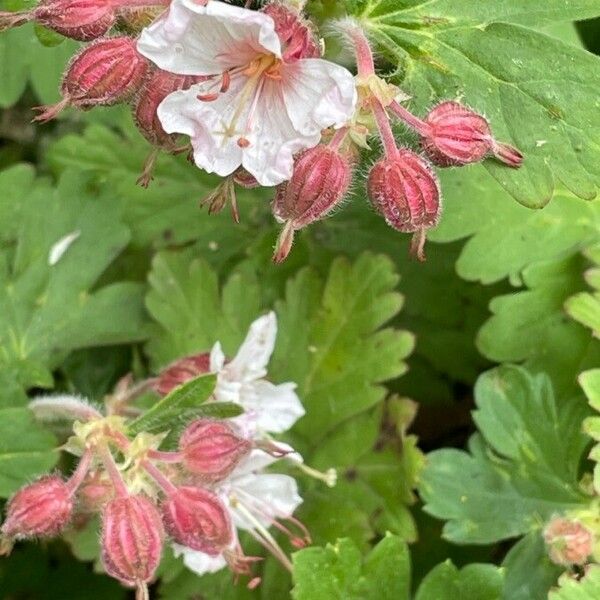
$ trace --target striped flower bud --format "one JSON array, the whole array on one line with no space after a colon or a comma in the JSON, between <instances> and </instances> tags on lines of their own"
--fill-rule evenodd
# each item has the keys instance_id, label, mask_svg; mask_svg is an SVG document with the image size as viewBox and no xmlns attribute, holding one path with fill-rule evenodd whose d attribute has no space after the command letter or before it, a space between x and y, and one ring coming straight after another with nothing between
<instances>
[{"instance_id":1,"label":"striped flower bud","mask_svg":"<svg viewBox=\"0 0 600 600\"><path fill-rule=\"evenodd\" d=\"M482 116L457 102L447 101L438 105L430 112L425 120L425 125L422 140L423 147L428 156L436 165L444 167L451 166L459 166L480 161L489 154L494 155L497 159L514 168L518 168L522 164L523 156L517 149L507 144L498 142L494 139L488 121Z\"/></svg>"},{"instance_id":2,"label":"striped flower bud","mask_svg":"<svg viewBox=\"0 0 600 600\"><path fill-rule=\"evenodd\" d=\"M280 2L272 2L263 9L263 12L272 18L275 24L275 30L281 42L283 50L283 58L285 62L306 58L317 58L321 56L320 47L316 37L311 28L309 22L305 21L298 12Z\"/></svg>"},{"instance_id":3,"label":"striped flower bud","mask_svg":"<svg viewBox=\"0 0 600 600\"><path fill-rule=\"evenodd\" d=\"M109 31L116 21L116 17L113 6L109 0L42 0L37 7L29 11L17 13L0 13L0 29L21 25L29 21L34 21L60 34L75 40L84 41L90 41L100 37Z\"/></svg>"},{"instance_id":4,"label":"striped flower bud","mask_svg":"<svg viewBox=\"0 0 600 600\"><path fill-rule=\"evenodd\" d=\"M58 104L48 107L40 107L41 113L34 120L44 122L53 118L67 106L73 106L84 110L99 105L112 105L128 100L141 86L147 74L149 66L147 60L137 52L135 40L127 37L116 37L101 40L87 46L73 58L63 79L61 89L63 99Z\"/></svg>"},{"instance_id":5,"label":"striped flower bud","mask_svg":"<svg viewBox=\"0 0 600 600\"><path fill-rule=\"evenodd\" d=\"M301 153L295 161L293 174L290 180L278 186L272 205L273 214L277 220L286 224L280 236L273 259L277 263L282 262L288 255L292 245L295 231L325 217L340 204L348 190L353 175L348 159L338 150L326 145L319 145Z\"/></svg>"},{"instance_id":6,"label":"striped flower bud","mask_svg":"<svg viewBox=\"0 0 600 600\"><path fill-rule=\"evenodd\" d=\"M39 536L52 536L57 534L66 526L70 519L73 511L72 489L61 477L52 475L44 477L33 483L19 490L8 502L6 518L1 528L2 534L8 538L18 539Z\"/></svg>"},{"instance_id":7,"label":"striped flower bud","mask_svg":"<svg viewBox=\"0 0 600 600\"><path fill-rule=\"evenodd\" d=\"M139 591L144 592L147 584L153 578L161 558L164 530L158 510L150 499L141 495L119 496L108 503L102 513L102 533L101 542L103 563L107 573L125 585L137 587Z\"/></svg>"},{"instance_id":8,"label":"striped flower bud","mask_svg":"<svg viewBox=\"0 0 600 600\"><path fill-rule=\"evenodd\" d=\"M251 448L251 442L238 436L230 425L222 421L214 421L207 419L198 419L190 424L181 435L179 442L179 448L184 466L188 471L201 476L204 480L212 482L220 481L229 475L244 456L248 454Z\"/></svg>"},{"instance_id":9,"label":"striped flower bud","mask_svg":"<svg viewBox=\"0 0 600 600\"><path fill-rule=\"evenodd\" d=\"M429 165L423 158L407 149L398 149L396 156L387 156L378 161L370 171L367 184L368 196L373 206L385 219L388 225L401 232L416 233L411 250L420 260L424 260L423 248L426 230L436 225L440 217L441 207L440 189L437 178Z\"/></svg>"},{"instance_id":10,"label":"striped flower bud","mask_svg":"<svg viewBox=\"0 0 600 600\"><path fill-rule=\"evenodd\" d=\"M166 368L157 378L153 386L155 391L162 395L166 395L171 392L175 388L192 379L210 371L210 353L201 353L191 356L185 357L176 361Z\"/></svg>"},{"instance_id":11,"label":"striped flower bud","mask_svg":"<svg viewBox=\"0 0 600 600\"><path fill-rule=\"evenodd\" d=\"M192 549L201 551L207 554L215 556L221 553L231 542L233 538L232 524L226 508L221 500L213 493L199 487L185 486L171 490L162 504L163 521L167 532L173 539L177 543Z\"/></svg>"}]
</instances>

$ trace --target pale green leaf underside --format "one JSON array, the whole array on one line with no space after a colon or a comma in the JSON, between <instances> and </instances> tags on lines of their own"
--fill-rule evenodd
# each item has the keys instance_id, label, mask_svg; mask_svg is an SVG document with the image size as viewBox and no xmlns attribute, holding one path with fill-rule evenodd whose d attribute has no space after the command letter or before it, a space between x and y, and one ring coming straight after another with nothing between
<instances>
[{"instance_id":1,"label":"pale green leaf underside","mask_svg":"<svg viewBox=\"0 0 600 600\"><path fill-rule=\"evenodd\" d=\"M549 600L590 600L600 597L600 567L597 565L591 565L586 571L585 576L579 580L569 577L566 573L559 581L559 589L551 591L549 595Z\"/></svg>"}]
</instances>

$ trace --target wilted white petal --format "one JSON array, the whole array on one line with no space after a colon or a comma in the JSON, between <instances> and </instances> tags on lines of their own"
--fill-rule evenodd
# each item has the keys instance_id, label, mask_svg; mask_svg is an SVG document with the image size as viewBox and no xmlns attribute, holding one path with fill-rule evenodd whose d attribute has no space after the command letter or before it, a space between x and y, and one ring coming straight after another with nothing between
<instances>
[{"instance_id":1,"label":"wilted white petal","mask_svg":"<svg viewBox=\"0 0 600 600\"><path fill-rule=\"evenodd\" d=\"M76 241L82 233L80 231L75 231L59 239L50 249L48 257L48 264L53 267L62 257L75 240Z\"/></svg>"}]
</instances>

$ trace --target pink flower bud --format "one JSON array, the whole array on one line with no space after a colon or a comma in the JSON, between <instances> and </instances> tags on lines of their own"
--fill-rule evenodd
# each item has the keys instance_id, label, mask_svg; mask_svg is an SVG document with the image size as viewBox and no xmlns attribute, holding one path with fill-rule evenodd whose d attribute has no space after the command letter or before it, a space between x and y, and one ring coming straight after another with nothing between
<instances>
[{"instance_id":1,"label":"pink flower bud","mask_svg":"<svg viewBox=\"0 0 600 600\"><path fill-rule=\"evenodd\" d=\"M399 149L395 157L387 156L378 161L370 171L367 184L368 195L373 206L385 219L388 225L401 232L416 232L412 250L420 259L424 261L423 248L425 231L437 224L441 210L441 204L439 183L428 162L418 155L406 149Z\"/></svg>"},{"instance_id":2,"label":"pink flower bud","mask_svg":"<svg viewBox=\"0 0 600 600\"><path fill-rule=\"evenodd\" d=\"M61 477L52 475L44 477L18 491L8 502L6 519L1 529L2 534L8 537L17 539L38 536L52 536L57 534L66 526L70 519L73 511L72 489Z\"/></svg>"},{"instance_id":3,"label":"pink flower bud","mask_svg":"<svg viewBox=\"0 0 600 600\"><path fill-rule=\"evenodd\" d=\"M127 37L116 37L100 40L87 46L73 58L67 71L63 78L61 89L63 100L55 106L41 107L42 113L35 118L36 121L46 121L52 119L67 106L73 106L85 110L97 105L111 105L128 100L141 86L147 74L149 66L147 60L137 52L135 40Z\"/></svg>"},{"instance_id":4,"label":"pink flower bud","mask_svg":"<svg viewBox=\"0 0 600 600\"><path fill-rule=\"evenodd\" d=\"M562 517L555 517L548 524L544 530L544 537L548 550L549 556L554 563L565 566L574 565L584 565L593 550L593 545L594 541L592 532L578 521Z\"/></svg>"},{"instance_id":5,"label":"pink flower bud","mask_svg":"<svg viewBox=\"0 0 600 600\"><path fill-rule=\"evenodd\" d=\"M482 116L457 102L447 101L435 107L427 116L422 139L424 149L431 160L436 164L443 167L450 166L459 166L480 161L490 153L509 166L516 168L522 164L523 158L522 154L514 147L494 141L488 121Z\"/></svg>"},{"instance_id":6,"label":"pink flower bud","mask_svg":"<svg viewBox=\"0 0 600 600\"><path fill-rule=\"evenodd\" d=\"M32 12L35 21L69 38L82 41L91 41L107 33L115 22L116 16L109 0L46 0L41 3Z\"/></svg>"},{"instance_id":7,"label":"pink flower bud","mask_svg":"<svg viewBox=\"0 0 600 600\"><path fill-rule=\"evenodd\" d=\"M102 560L108 574L126 585L144 589L146 583L152 579L160 562L164 532L159 511L150 499L142 495L119 496L106 505L102 517Z\"/></svg>"},{"instance_id":8,"label":"pink flower bud","mask_svg":"<svg viewBox=\"0 0 600 600\"><path fill-rule=\"evenodd\" d=\"M181 435L179 442L179 449L182 455L184 465L187 470L200 476L207 481L215 482L224 479L232 471L242 458L248 454L251 448L251 443L237 435L229 424L221 421L214 421L207 419L198 419L190 424Z\"/></svg>"},{"instance_id":9,"label":"pink flower bud","mask_svg":"<svg viewBox=\"0 0 600 600\"><path fill-rule=\"evenodd\" d=\"M291 248L295 231L327 216L343 199L348 190L353 175L348 159L336 149L325 145L319 145L301 153L295 161L293 174L289 181L278 186L272 205L273 215L281 222L287 223L280 237L274 257L275 262L282 262L287 256Z\"/></svg>"},{"instance_id":10,"label":"pink flower bud","mask_svg":"<svg viewBox=\"0 0 600 600\"><path fill-rule=\"evenodd\" d=\"M162 505L163 521L167 532L175 542L190 548L204 552L210 555L217 555L230 544L233 538L232 525L229 515L222 501L213 493L199 487L185 486L177 488L169 493Z\"/></svg>"},{"instance_id":11,"label":"pink flower bud","mask_svg":"<svg viewBox=\"0 0 600 600\"><path fill-rule=\"evenodd\" d=\"M155 391L162 395L166 395L177 387L190 380L203 374L209 373L210 369L210 353L201 353L180 359L173 363L160 374L153 386Z\"/></svg>"},{"instance_id":12,"label":"pink flower bud","mask_svg":"<svg viewBox=\"0 0 600 600\"><path fill-rule=\"evenodd\" d=\"M161 102L170 94L179 90L185 90L204 79L203 77L179 75L170 73L157 68L145 82L137 96L133 109L133 116L137 127L147 140L154 146L171 150L175 149L178 136L166 133L163 128L157 115L157 109Z\"/></svg>"},{"instance_id":13,"label":"pink flower bud","mask_svg":"<svg viewBox=\"0 0 600 600\"><path fill-rule=\"evenodd\" d=\"M282 44L283 50L283 58L285 62L306 58L317 58L321 55L319 44L308 22L303 19L298 12L282 3L276 2L272 2L263 9L263 12L272 18L275 23L275 30Z\"/></svg>"}]
</instances>

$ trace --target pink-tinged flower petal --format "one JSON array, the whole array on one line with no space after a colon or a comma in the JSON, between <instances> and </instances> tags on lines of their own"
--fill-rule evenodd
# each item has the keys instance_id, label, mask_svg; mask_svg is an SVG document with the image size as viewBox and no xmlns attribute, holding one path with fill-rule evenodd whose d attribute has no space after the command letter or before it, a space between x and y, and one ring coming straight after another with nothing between
<instances>
[{"instance_id":1,"label":"pink-tinged flower petal","mask_svg":"<svg viewBox=\"0 0 600 600\"><path fill-rule=\"evenodd\" d=\"M221 95L213 102L203 102L197 99L198 94L204 94L207 88L205 84L196 85L185 91L178 91L170 95L159 105L157 113L165 132L189 135L194 151L194 158L196 165L210 173L226 176L234 172L242 162L242 149L237 142L238 137L228 136L226 131L230 124L236 107L236 99L244 83L244 77L234 77L231 82L229 90Z\"/></svg>"},{"instance_id":2,"label":"pink-tinged flower petal","mask_svg":"<svg viewBox=\"0 0 600 600\"><path fill-rule=\"evenodd\" d=\"M281 46L272 18L262 13L233 6L215 0L211 0L206 6L199 5L192 0L173 0L166 15L159 19L143 31L138 42L138 51L161 68L173 73L189 75L208 75L219 74L228 69L246 64L265 53L281 57Z\"/></svg>"},{"instance_id":3,"label":"pink-tinged flower petal","mask_svg":"<svg viewBox=\"0 0 600 600\"><path fill-rule=\"evenodd\" d=\"M353 75L343 67L322 59L303 59L283 66L281 70L283 94L288 114L295 128L301 135L308 136L320 134L321 130L330 127L338 128L344 126L353 116L357 101L356 85Z\"/></svg>"}]
</instances>

